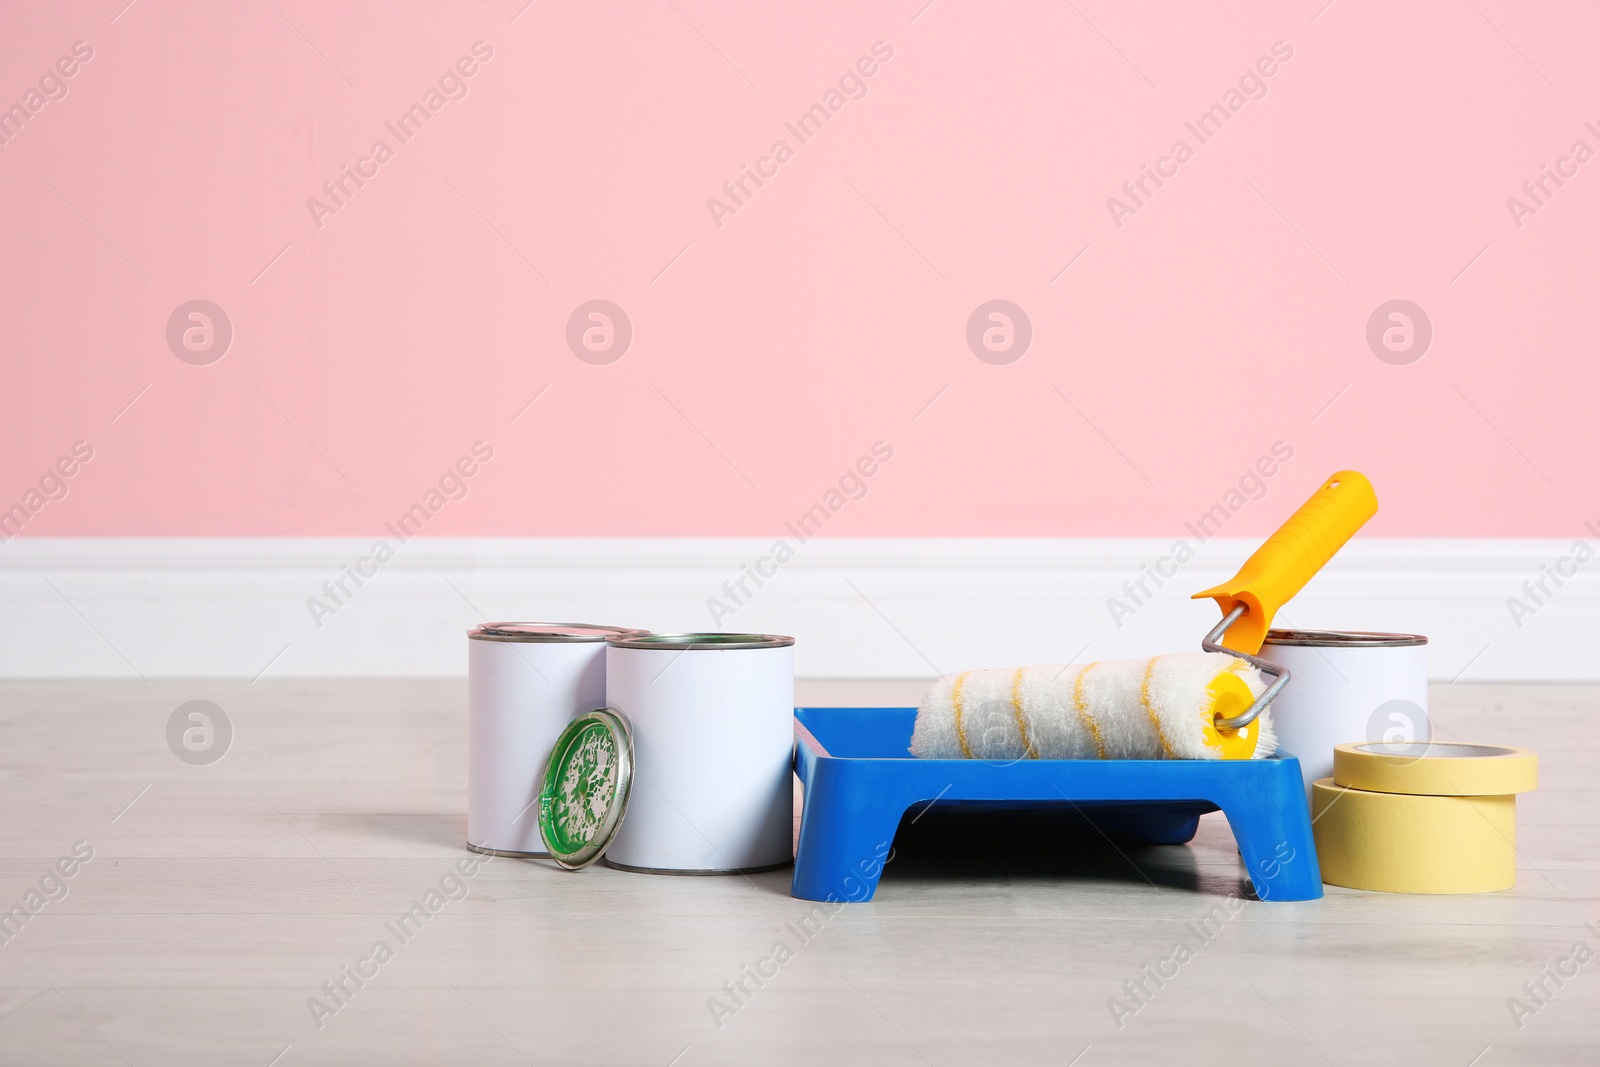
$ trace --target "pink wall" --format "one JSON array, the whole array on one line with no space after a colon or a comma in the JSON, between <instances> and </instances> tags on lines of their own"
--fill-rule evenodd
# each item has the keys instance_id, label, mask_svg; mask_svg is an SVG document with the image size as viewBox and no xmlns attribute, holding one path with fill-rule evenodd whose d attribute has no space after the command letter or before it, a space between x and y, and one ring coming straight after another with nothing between
<instances>
[{"instance_id":1,"label":"pink wall","mask_svg":"<svg viewBox=\"0 0 1600 1067\"><path fill-rule=\"evenodd\" d=\"M94 454L25 525L26 534L367 534L413 505L479 440L494 451L426 528L438 534L777 534L882 440L894 451L826 528L831 535L1175 535L1280 440L1294 456L1269 482L1273 503L1244 508L1231 534L1265 531L1324 474L1348 465L1370 474L1384 503L1373 534L1575 536L1600 510L1593 456L1595 236L1600 219L1600 161L1563 163L1578 140L1600 151L1600 10L1587 4L1322 2L1225 5L977 4L964 0L768 5L679 0L608 5L516 0L395 5L104 0L87 5L6 5L0 48L0 106L23 105L28 120L0 146L0 203L4 203L0 510L20 501L81 440ZM566 324L578 305L600 297L625 308L634 336L620 361L592 366L568 350ZM191 366L168 348L168 317L195 298L224 308L235 336L221 361ZM993 366L967 346L968 317L991 298L1024 308L1033 337L1020 361ZM1421 360L1382 362L1365 337L1373 310L1396 298L1424 308L1435 335ZM337 211L314 220L306 202L384 139L394 154ZM477 60L409 142L385 129L479 43ZM881 58L807 143L785 128L874 50ZM1205 144L1185 128L1264 58L1264 76ZM1135 211L1115 221L1107 202L1146 163L1173 172ZM778 170L731 214L707 208L742 165ZM1507 204L1547 164L1577 172L1518 219ZM60 83L45 75L81 41L94 53ZM1194 151L1186 163L1160 162L1180 138ZM793 158L761 164L778 139Z\"/></svg>"}]
</instances>

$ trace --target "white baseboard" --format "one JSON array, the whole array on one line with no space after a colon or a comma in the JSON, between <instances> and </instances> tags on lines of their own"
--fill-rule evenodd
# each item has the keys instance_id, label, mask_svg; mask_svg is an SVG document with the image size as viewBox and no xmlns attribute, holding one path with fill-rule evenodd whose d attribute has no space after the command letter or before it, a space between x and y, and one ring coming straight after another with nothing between
<instances>
[{"instance_id":1,"label":"white baseboard","mask_svg":"<svg viewBox=\"0 0 1600 1067\"><path fill-rule=\"evenodd\" d=\"M577 620L667 630L721 629L795 635L797 673L804 677L916 678L948 670L1192 650L1216 617L1215 607L1186 597L1228 576L1256 545L1240 538L1211 540L1151 597L1116 624L1107 603L1173 547L1169 539L788 539L794 555L737 607L723 588L774 547L768 538L428 539L402 543L386 534L395 555L337 606L322 587L372 550L372 538L18 538L0 545L0 580L7 610L0 614L0 678L440 676L465 673L465 629L486 619ZM1572 549L1572 540L1363 539L1354 542L1279 616L1279 626L1418 632L1431 637L1430 672L1437 680L1600 681L1600 562L1588 564L1537 605L1522 589ZM736 611L714 626L707 602L715 595ZM1535 610L1516 623L1506 602L1515 595ZM336 610L315 622L307 601L314 596Z\"/></svg>"}]
</instances>

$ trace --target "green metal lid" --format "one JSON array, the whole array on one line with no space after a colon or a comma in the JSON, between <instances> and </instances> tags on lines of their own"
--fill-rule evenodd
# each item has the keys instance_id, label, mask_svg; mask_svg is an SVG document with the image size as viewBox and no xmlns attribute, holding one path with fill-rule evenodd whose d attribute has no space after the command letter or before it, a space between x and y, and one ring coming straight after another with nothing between
<instances>
[{"instance_id":1,"label":"green metal lid","mask_svg":"<svg viewBox=\"0 0 1600 1067\"><path fill-rule=\"evenodd\" d=\"M611 708L603 708L578 716L563 730L548 759L539 798L539 824L541 836L552 857L561 867L576 870L594 863L612 842L627 808L632 783L634 756L632 728L623 714Z\"/></svg>"}]
</instances>

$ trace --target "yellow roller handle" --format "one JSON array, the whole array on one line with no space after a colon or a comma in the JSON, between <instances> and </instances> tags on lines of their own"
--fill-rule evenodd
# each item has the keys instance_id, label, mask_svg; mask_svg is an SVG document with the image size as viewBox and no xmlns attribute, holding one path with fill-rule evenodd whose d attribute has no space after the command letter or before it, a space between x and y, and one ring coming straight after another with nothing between
<instances>
[{"instance_id":1,"label":"yellow roller handle","mask_svg":"<svg viewBox=\"0 0 1600 1067\"><path fill-rule=\"evenodd\" d=\"M1244 615L1229 628L1222 642L1226 648L1251 654L1258 652L1277 611L1302 588L1377 511L1378 502L1370 481L1357 471L1343 470L1332 475L1266 542L1254 552L1230 581L1193 595L1193 599L1215 598L1224 615L1240 604L1246 608Z\"/></svg>"}]
</instances>

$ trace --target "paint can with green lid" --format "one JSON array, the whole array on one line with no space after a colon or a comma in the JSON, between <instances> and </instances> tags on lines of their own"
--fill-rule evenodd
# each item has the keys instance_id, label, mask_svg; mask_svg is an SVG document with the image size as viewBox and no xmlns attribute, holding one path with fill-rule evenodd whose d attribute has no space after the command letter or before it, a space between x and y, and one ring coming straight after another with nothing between
<instances>
[{"instance_id":1,"label":"paint can with green lid","mask_svg":"<svg viewBox=\"0 0 1600 1067\"><path fill-rule=\"evenodd\" d=\"M793 819L793 638L775 635L714 633L660 634L615 635L607 639L606 686L608 703L630 721L635 750L634 775L627 814L604 856L607 866L650 873L709 874L748 872L785 866L792 861Z\"/></svg>"}]
</instances>

